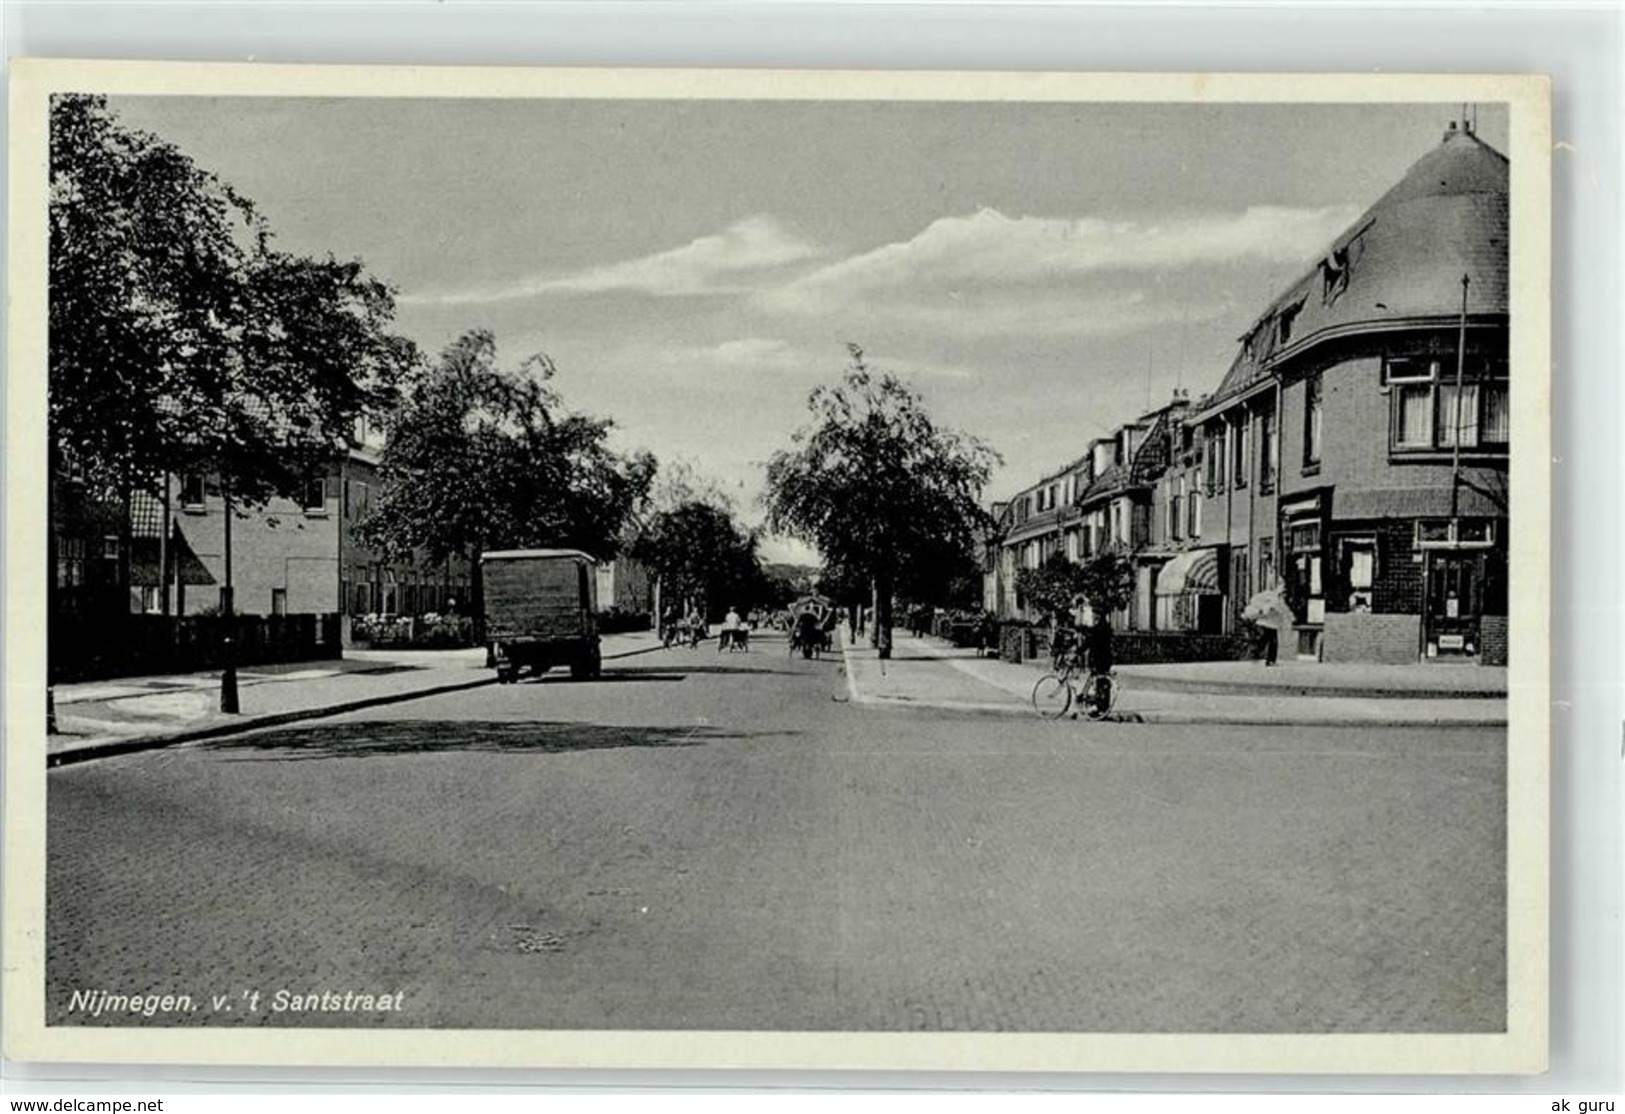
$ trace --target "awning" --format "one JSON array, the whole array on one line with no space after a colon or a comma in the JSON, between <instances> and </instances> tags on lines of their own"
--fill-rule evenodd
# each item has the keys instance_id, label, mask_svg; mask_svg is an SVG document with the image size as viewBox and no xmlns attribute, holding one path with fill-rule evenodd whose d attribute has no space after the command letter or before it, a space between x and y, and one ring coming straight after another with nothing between
<instances>
[{"instance_id":1,"label":"awning","mask_svg":"<svg viewBox=\"0 0 1625 1114\"><path fill-rule=\"evenodd\" d=\"M1157 578L1155 593L1160 596L1177 595L1188 592L1207 594L1220 594L1218 551L1212 548L1207 548L1178 554L1162 568Z\"/></svg>"}]
</instances>

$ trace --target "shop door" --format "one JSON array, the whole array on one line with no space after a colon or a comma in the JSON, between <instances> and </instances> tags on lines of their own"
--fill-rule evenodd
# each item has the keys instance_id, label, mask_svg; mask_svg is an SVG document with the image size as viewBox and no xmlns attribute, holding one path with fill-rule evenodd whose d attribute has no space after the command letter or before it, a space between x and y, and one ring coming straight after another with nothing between
<instances>
[{"instance_id":1,"label":"shop door","mask_svg":"<svg viewBox=\"0 0 1625 1114\"><path fill-rule=\"evenodd\" d=\"M1476 656L1479 646L1479 617L1482 601L1483 572L1481 555L1446 552L1436 552L1429 555L1427 583L1425 652L1428 657L1446 658Z\"/></svg>"}]
</instances>

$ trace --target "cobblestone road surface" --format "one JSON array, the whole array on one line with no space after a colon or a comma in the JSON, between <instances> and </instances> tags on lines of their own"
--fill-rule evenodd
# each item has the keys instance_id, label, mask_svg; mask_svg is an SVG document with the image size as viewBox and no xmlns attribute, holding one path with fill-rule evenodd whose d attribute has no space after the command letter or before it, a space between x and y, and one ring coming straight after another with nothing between
<instances>
[{"instance_id":1,"label":"cobblestone road surface","mask_svg":"<svg viewBox=\"0 0 1625 1114\"><path fill-rule=\"evenodd\" d=\"M681 649L624 661L591 684L554 678L415 701L348 717L59 769L49 775L47 1003L52 1024L394 1025L454 1027L1296 1032L1501 1030L1505 1006L1505 732L1167 727L1043 722L848 706L839 661L804 662L765 642L749 655ZM275 1012L275 992L401 993L402 1012ZM193 1009L90 1016L83 992L192 995Z\"/></svg>"}]
</instances>

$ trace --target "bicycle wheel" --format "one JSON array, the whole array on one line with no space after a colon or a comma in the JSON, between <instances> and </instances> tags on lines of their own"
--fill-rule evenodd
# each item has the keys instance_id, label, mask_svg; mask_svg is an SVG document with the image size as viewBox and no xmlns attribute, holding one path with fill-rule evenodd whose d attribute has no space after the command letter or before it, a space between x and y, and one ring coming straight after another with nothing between
<instances>
[{"instance_id":1,"label":"bicycle wheel","mask_svg":"<svg viewBox=\"0 0 1625 1114\"><path fill-rule=\"evenodd\" d=\"M1074 698L1074 694L1070 678L1064 675L1046 674L1037 681L1032 692L1031 700L1035 710L1042 718L1055 719L1064 716L1070 709Z\"/></svg>"},{"instance_id":2,"label":"bicycle wheel","mask_svg":"<svg viewBox=\"0 0 1625 1114\"><path fill-rule=\"evenodd\" d=\"M1092 720L1106 719L1116 702L1116 685L1112 676L1096 674L1090 676L1086 682L1080 700L1085 715Z\"/></svg>"}]
</instances>

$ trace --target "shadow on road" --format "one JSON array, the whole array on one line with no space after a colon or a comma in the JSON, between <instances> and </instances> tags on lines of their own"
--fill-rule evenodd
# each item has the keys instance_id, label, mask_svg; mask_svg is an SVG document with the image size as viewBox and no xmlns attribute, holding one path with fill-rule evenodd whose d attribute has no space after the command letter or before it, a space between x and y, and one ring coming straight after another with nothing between
<instances>
[{"instance_id":1,"label":"shadow on road","mask_svg":"<svg viewBox=\"0 0 1625 1114\"><path fill-rule=\"evenodd\" d=\"M421 720L345 723L282 729L201 742L197 746L251 760L280 761L457 752L515 753L554 753L625 747L699 747L709 742L785 736L785 732L743 732L690 724L667 726L628 726L562 722L447 721Z\"/></svg>"}]
</instances>

